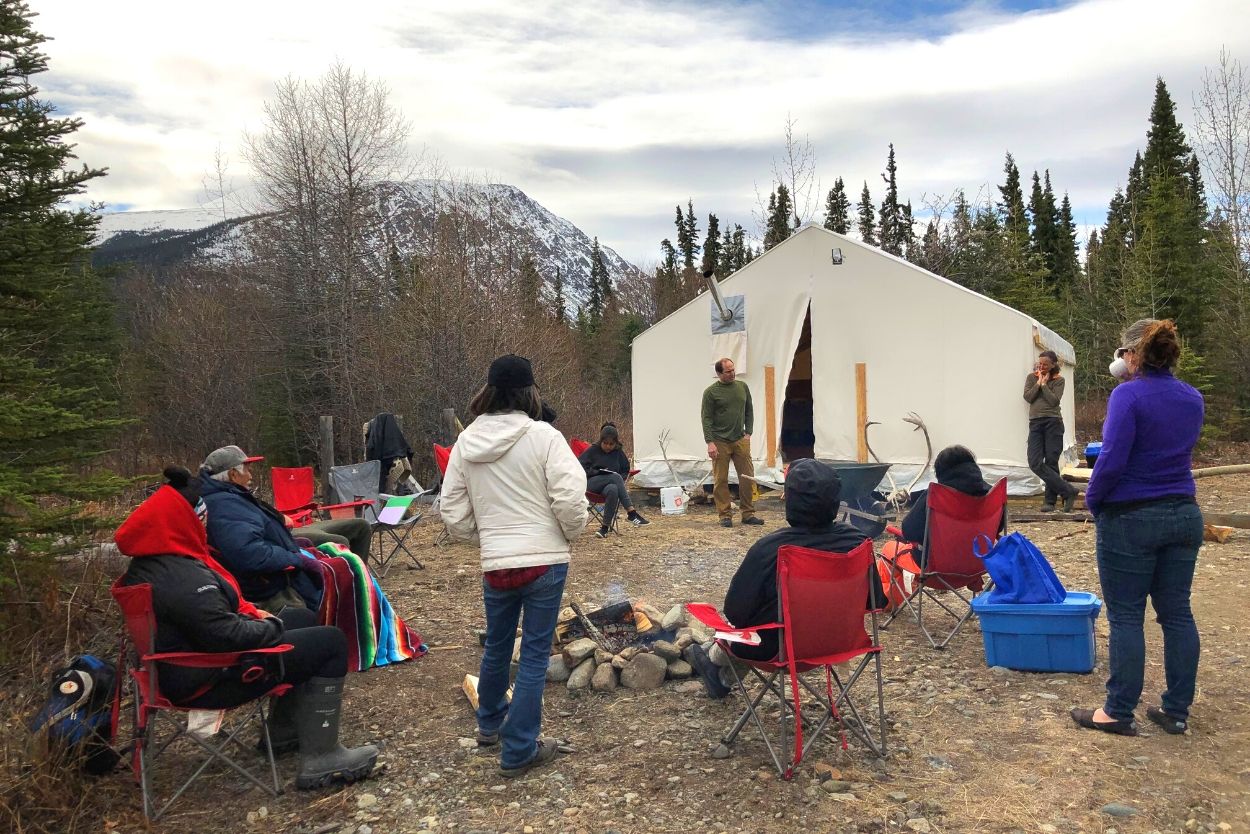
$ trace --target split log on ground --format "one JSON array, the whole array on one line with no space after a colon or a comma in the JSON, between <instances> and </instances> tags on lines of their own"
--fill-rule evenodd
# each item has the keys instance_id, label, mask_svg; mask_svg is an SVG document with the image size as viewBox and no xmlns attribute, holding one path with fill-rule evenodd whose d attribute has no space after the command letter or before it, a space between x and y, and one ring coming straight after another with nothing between
<instances>
[{"instance_id":1,"label":"split log on ground","mask_svg":"<svg viewBox=\"0 0 1250 834\"><path fill-rule=\"evenodd\" d=\"M462 690L475 711L479 705L478 685L479 681L478 676L467 674L462 683ZM510 686L506 694L507 701L510 701L513 694L513 687Z\"/></svg>"},{"instance_id":2,"label":"split log on ground","mask_svg":"<svg viewBox=\"0 0 1250 834\"><path fill-rule=\"evenodd\" d=\"M1250 529L1250 514L1244 513L1228 513L1204 512L1203 515L1204 524L1218 526L1229 527L1239 529Z\"/></svg>"},{"instance_id":3,"label":"split log on ground","mask_svg":"<svg viewBox=\"0 0 1250 834\"><path fill-rule=\"evenodd\" d=\"M1243 474L1250 473L1250 464L1236 464L1192 469L1193 478L1199 478L1233 474ZM1062 477L1066 480L1077 482L1087 482L1091 477L1093 470L1087 467L1064 467L1061 471Z\"/></svg>"},{"instance_id":4,"label":"split log on ground","mask_svg":"<svg viewBox=\"0 0 1250 834\"><path fill-rule=\"evenodd\" d=\"M1224 526L1213 525L1209 523L1204 525L1204 541L1220 543L1224 543L1230 538L1233 533L1235 528Z\"/></svg>"}]
</instances>

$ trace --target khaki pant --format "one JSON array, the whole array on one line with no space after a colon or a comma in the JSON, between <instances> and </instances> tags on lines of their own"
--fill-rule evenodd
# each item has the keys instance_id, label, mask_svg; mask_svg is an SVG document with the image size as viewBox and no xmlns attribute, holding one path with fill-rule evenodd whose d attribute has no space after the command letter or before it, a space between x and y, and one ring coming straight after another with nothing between
<instances>
[{"instance_id":1,"label":"khaki pant","mask_svg":"<svg viewBox=\"0 0 1250 834\"><path fill-rule=\"evenodd\" d=\"M741 510L741 516L744 521L755 514L753 501L754 473L749 439L744 437L733 443L716 440L717 456L713 461L713 471L714 483L713 496L719 516L723 519L732 517L731 497L728 481L729 464L732 462L739 479L739 502Z\"/></svg>"}]
</instances>

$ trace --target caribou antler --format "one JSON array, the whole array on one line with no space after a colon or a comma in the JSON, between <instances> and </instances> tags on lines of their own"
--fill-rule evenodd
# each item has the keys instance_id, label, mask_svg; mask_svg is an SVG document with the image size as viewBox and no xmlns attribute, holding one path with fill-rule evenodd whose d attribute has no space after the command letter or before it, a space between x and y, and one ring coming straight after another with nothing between
<instances>
[{"instance_id":1,"label":"caribou antler","mask_svg":"<svg viewBox=\"0 0 1250 834\"><path fill-rule=\"evenodd\" d=\"M889 468L886 471L886 477L890 485L890 492L886 500L895 505L896 512L900 505L896 503L895 496L899 491L896 483L890 473ZM879 463L883 463L879 456L875 453L867 439L868 434L867 429L872 426L881 424L877 421L869 421L865 423L864 429L865 445L873 460Z\"/></svg>"},{"instance_id":2,"label":"caribou antler","mask_svg":"<svg viewBox=\"0 0 1250 834\"><path fill-rule=\"evenodd\" d=\"M908 495L924 475L928 468L933 458L933 453L931 439L926 426L922 418L914 412L910 412L903 418L903 421L914 425L916 430L923 432L926 445L926 459L925 463L918 472L907 488Z\"/></svg>"}]
</instances>

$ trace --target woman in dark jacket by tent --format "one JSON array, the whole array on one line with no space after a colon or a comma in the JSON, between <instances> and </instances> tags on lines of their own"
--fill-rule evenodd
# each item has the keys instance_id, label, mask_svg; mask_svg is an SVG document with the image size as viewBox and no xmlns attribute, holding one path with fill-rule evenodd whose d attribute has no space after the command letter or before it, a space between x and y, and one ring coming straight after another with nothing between
<instances>
[{"instance_id":1,"label":"woman in dark jacket by tent","mask_svg":"<svg viewBox=\"0 0 1250 834\"><path fill-rule=\"evenodd\" d=\"M586 448L578 457L587 475L587 490L605 496L602 525L595 535L600 538L605 538L611 529L619 505L624 507L632 524L639 526L650 523L632 506L625 483L630 474L630 461L621 448L619 433L615 424L609 422L603 424L598 442Z\"/></svg>"},{"instance_id":2,"label":"woman in dark jacket by tent","mask_svg":"<svg viewBox=\"0 0 1250 834\"><path fill-rule=\"evenodd\" d=\"M289 643L294 648L283 654L283 682L297 685L292 692L276 700L271 717L271 738L276 753L291 749L296 741L301 755L297 787L307 789L365 777L373 768L379 751L371 745L346 750L337 741L347 651L345 635L337 627L317 626L312 611L288 608L279 619L243 600L235 580L209 554L205 532L194 508L199 500L198 481L180 466L164 470L168 482L134 511L118 529L114 538L121 552L132 559L121 585L150 585L156 626L156 652L237 652ZM212 709L230 708L262 696L278 682L271 678L246 683L229 669L191 669L162 663L160 674L162 693L178 706Z\"/></svg>"}]
</instances>

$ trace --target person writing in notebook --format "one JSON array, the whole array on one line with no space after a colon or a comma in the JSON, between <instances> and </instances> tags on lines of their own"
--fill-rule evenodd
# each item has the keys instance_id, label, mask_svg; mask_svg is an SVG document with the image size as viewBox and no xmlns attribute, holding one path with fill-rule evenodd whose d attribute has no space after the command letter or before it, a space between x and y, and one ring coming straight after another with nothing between
<instances>
[{"instance_id":1,"label":"person writing in notebook","mask_svg":"<svg viewBox=\"0 0 1250 834\"><path fill-rule=\"evenodd\" d=\"M577 458L587 474L587 491L604 495L603 523L595 536L605 538L611 530L619 506L624 507L632 524L639 526L650 524L632 505L625 483L630 471L630 461L622 449L618 430L614 423L609 422L602 425L598 442L587 447Z\"/></svg>"}]
</instances>

